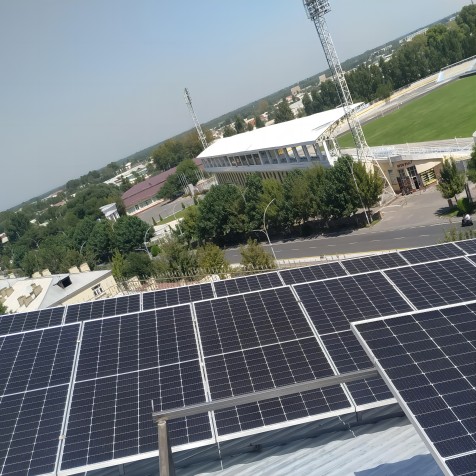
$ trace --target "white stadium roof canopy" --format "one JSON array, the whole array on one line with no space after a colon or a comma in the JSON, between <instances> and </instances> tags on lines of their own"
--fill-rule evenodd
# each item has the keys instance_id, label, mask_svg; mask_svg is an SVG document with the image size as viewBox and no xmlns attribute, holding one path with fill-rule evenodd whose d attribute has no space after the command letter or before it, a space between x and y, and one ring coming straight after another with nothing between
<instances>
[{"instance_id":1,"label":"white stadium roof canopy","mask_svg":"<svg viewBox=\"0 0 476 476\"><path fill-rule=\"evenodd\" d=\"M215 157L269 149L273 149L313 143L333 124L343 118L345 114L343 107L338 108L315 114L305 117L239 134L229 137L220 139L216 141L204 150L197 158ZM361 103L354 105L354 107L358 107Z\"/></svg>"}]
</instances>

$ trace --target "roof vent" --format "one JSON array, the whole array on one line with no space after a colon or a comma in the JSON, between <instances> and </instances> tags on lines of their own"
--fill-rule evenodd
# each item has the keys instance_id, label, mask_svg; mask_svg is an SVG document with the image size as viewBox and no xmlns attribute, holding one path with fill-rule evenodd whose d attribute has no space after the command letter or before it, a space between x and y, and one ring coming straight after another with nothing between
<instances>
[{"instance_id":1,"label":"roof vent","mask_svg":"<svg viewBox=\"0 0 476 476\"><path fill-rule=\"evenodd\" d=\"M43 271L42 269L41 275L44 277L51 276L51 273L49 269L44 269Z\"/></svg>"},{"instance_id":2,"label":"roof vent","mask_svg":"<svg viewBox=\"0 0 476 476\"><path fill-rule=\"evenodd\" d=\"M72 282L70 276L67 276L59 281L58 281L57 285L62 288L64 289L72 284Z\"/></svg>"},{"instance_id":3,"label":"roof vent","mask_svg":"<svg viewBox=\"0 0 476 476\"><path fill-rule=\"evenodd\" d=\"M79 268L81 272L89 272L90 270L90 269L89 265L85 262L86 263L82 263Z\"/></svg>"},{"instance_id":4,"label":"roof vent","mask_svg":"<svg viewBox=\"0 0 476 476\"><path fill-rule=\"evenodd\" d=\"M73 266L75 267L68 268L70 269L68 270L70 274L76 274L80 273L80 271L77 266Z\"/></svg>"}]
</instances>

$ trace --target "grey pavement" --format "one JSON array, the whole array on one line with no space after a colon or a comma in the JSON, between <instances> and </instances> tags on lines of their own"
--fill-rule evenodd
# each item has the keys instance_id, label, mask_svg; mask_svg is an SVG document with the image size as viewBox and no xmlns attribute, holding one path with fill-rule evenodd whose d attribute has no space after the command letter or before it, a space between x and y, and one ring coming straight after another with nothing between
<instances>
[{"instance_id":1,"label":"grey pavement","mask_svg":"<svg viewBox=\"0 0 476 476\"><path fill-rule=\"evenodd\" d=\"M174 214L182 210L182 202L186 208L187 207L193 204L193 199L190 197L181 197L171 202L164 202L151 207L136 215L144 221L150 224L153 224L153 217L157 223L160 221L160 217L165 218Z\"/></svg>"}]
</instances>

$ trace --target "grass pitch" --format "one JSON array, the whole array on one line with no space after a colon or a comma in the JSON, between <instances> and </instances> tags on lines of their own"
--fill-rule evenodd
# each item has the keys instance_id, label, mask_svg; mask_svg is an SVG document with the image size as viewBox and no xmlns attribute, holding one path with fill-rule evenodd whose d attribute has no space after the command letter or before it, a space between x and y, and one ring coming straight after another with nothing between
<instances>
[{"instance_id":1,"label":"grass pitch","mask_svg":"<svg viewBox=\"0 0 476 476\"><path fill-rule=\"evenodd\" d=\"M384 117L378 118L363 126L363 130L369 146L375 146L450 139L457 137L471 137L476 130L476 76L471 76L467 78L454 81L420 98L410 102ZM355 147L350 132L338 138L340 148Z\"/></svg>"}]
</instances>

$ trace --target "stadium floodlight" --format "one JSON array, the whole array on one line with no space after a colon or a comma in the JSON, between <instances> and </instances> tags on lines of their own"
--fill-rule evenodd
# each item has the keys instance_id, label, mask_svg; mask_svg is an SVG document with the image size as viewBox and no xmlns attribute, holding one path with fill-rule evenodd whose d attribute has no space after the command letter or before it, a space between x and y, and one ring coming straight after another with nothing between
<instances>
[{"instance_id":1,"label":"stadium floodlight","mask_svg":"<svg viewBox=\"0 0 476 476\"><path fill-rule=\"evenodd\" d=\"M367 143L360 123L355 112L355 107L335 48L324 17L331 9L330 4L328 0L303 0L303 2L308 18L312 20L315 26L323 48L326 59L335 83L338 94L346 116L346 118L356 146L357 158L368 165L373 164L381 177L385 180L385 186L381 201L386 201L383 195L394 197L395 193L391 184L375 158Z\"/></svg>"},{"instance_id":2,"label":"stadium floodlight","mask_svg":"<svg viewBox=\"0 0 476 476\"><path fill-rule=\"evenodd\" d=\"M193 108L192 104L191 97L187 88L185 88L184 91L184 98L187 106L191 115L199 138L202 144L204 150L208 147L205 134L204 134L200 124L196 115Z\"/></svg>"}]
</instances>

